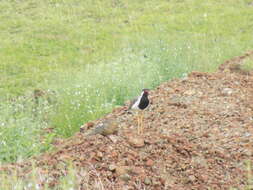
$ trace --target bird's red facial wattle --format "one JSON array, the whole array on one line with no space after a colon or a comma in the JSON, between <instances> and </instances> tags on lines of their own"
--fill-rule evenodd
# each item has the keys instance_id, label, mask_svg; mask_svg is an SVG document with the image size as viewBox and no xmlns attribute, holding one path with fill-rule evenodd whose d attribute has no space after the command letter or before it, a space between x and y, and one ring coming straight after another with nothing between
<instances>
[{"instance_id":1,"label":"bird's red facial wattle","mask_svg":"<svg viewBox=\"0 0 253 190\"><path fill-rule=\"evenodd\" d=\"M147 95L149 94L149 89L143 89L144 94Z\"/></svg>"}]
</instances>

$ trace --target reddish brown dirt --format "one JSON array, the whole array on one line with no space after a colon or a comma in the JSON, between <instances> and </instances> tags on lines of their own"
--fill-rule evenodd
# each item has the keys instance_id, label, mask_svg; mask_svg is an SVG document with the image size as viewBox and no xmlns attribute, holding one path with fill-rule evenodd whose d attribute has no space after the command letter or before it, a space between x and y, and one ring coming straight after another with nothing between
<instances>
[{"instance_id":1,"label":"reddish brown dirt","mask_svg":"<svg viewBox=\"0 0 253 190\"><path fill-rule=\"evenodd\" d=\"M119 124L118 134L110 137L99 135L89 136L79 133L57 146L57 151L35 158L39 173L44 176L41 181L42 184L47 183L53 186L58 183L59 177L66 174L66 163L72 160L78 174L80 189L94 189L100 185L107 189L165 189L180 190L197 189L201 190L208 189L228 189L232 187L242 189L247 185L247 175L245 161L253 162L253 76L251 72L241 72L239 68L235 69L233 65L242 64L245 58L253 55L253 51L244 55L225 62L216 73L211 73L192 72L187 78L174 80L163 84L150 92L151 104L144 117L144 124L145 130L143 136L137 136L136 123L134 115L125 113L126 107L117 108L103 119L116 120ZM15 168L19 168L20 175L29 172L30 162L23 164L14 164ZM89 127L93 127L93 123L89 123ZM7 165L5 169L12 167Z\"/></svg>"}]
</instances>

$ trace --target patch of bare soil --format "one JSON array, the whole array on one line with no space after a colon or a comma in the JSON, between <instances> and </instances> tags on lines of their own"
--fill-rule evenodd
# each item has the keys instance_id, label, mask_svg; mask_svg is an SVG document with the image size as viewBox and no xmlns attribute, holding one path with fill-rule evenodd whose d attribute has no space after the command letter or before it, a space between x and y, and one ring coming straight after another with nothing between
<instances>
[{"instance_id":1,"label":"patch of bare soil","mask_svg":"<svg viewBox=\"0 0 253 190\"><path fill-rule=\"evenodd\" d=\"M247 185L247 173L245 165L246 160L253 162L253 76L251 72L242 72L238 65L243 64L243 59L253 55L253 51L244 55L225 62L216 73L191 72L186 78L173 80L162 84L150 93L151 104L145 112L144 119L144 135L137 136L137 128L136 115L126 113L127 106L118 108L100 120L85 125L81 132L57 146L57 151L36 158L35 162L41 175L41 185L46 183L52 186L58 183L59 178L67 173L66 166L69 161L73 162L77 170L81 189L95 189L96 184L103 184L104 189L167 189L178 190L197 189L201 190L208 189L228 189L232 187L242 189ZM96 134L92 132L87 135L86 129L92 130L100 122L109 120L114 122L113 133ZM18 168L21 175L29 172L30 164L28 163L9 165L2 169ZM115 121L119 127L115 132Z\"/></svg>"}]
</instances>

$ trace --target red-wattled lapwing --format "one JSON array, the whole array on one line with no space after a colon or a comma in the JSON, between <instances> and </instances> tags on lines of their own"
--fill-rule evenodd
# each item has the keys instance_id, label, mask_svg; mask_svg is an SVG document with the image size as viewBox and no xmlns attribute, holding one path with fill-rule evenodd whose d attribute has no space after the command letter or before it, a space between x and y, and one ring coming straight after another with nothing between
<instances>
[{"instance_id":1,"label":"red-wattled lapwing","mask_svg":"<svg viewBox=\"0 0 253 190\"><path fill-rule=\"evenodd\" d=\"M149 89L143 89L141 95L132 101L131 102L129 106L128 110L133 109L138 110L138 134L143 133L143 117L142 110L146 109L148 107L149 103L148 94L149 96Z\"/></svg>"}]
</instances>

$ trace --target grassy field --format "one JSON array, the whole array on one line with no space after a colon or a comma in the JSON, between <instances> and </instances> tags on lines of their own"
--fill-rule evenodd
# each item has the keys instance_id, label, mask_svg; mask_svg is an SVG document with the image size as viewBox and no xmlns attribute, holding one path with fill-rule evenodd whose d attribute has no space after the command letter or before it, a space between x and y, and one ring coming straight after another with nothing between
<instances>
[{"instance_id":1,"label":"grassy field","mask_svg":"<svg viewBox=\"0 0 253 190\"><path fill-rule=\"evenodd\" d=\"M247 0L230 0L226 1L218 0L173 0L169 1L161 0L128 0L124 1L116 0L45 0L9 1L0 1L0 36L1 40L0 51L0 162L7 162L18 161L50 149L50 143L56 136L67 137L79 130L80 125L88 121L93 120L112 110L116 105L122 105L124 101L137 95L142 88L152 88L164 81L177 77L180 77L193 70L206 71L214 71L225 60L253 49L253 20L252 7ZM35 88L40 90L44 93L36 101L33 94ZM53 132L47 133L47 128L53 128Z\"/></svg>"}]
</instances>

